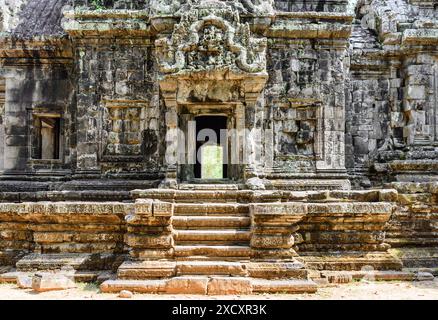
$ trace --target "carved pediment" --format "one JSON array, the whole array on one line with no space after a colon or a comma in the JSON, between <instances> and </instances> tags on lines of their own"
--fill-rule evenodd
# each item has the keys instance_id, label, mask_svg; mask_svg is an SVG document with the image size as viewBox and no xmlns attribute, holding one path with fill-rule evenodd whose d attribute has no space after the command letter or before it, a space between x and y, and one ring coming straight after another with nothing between
<instances>
[{"instance_id":1,"label":"carved pediment","mask_svg":"<svg viewBox=\"0 0 438 320\"><path fill-rule=\"evenodd\" d=\"M157 57L161 72L167 74L185 72L192 72L222 70L230 70L237 73L266 73L266 50L267 42L266 38L258 38L252 35L248 24L241 23L238 11L222 1L202 1L202 3L190 6L189 10L182 14L180 23L175 26L171 36L158 39L156 43Z\"/></svg>"},{"instance_id":2,"label":"carved pediment","mask_svg":"<svg viewBox=\"0 0 438 320\"><path fill-rule=\"evenodd\" d=\"M241 13L248 14L252 14L260 16L273 14L274 10L274 0L219 0L217 1L225 3ZM204 2L209 2L204 0L151 0L151 10L153 15L179 15L184 12L189 8L194 5L198 5Z\"/></svg>"}]
</instances>

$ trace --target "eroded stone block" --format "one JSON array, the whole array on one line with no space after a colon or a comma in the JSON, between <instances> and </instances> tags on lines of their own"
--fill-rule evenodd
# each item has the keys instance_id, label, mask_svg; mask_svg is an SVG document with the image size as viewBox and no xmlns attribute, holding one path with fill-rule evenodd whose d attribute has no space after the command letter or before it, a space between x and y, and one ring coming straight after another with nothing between
<instances>
[{"instance_id":1,"label":"eroded stone block","mask_svg":"<svg viewBox=\"0 0 438 320\"><path fill-rule=\"evenodd\" d=\"M63 274L51 273L38 273L33 276L32 281L32 287L34 291L41 292L59 290L64 290L73 288L77 287L73 280L69 277Z\"/></svg>"}]
</instances>

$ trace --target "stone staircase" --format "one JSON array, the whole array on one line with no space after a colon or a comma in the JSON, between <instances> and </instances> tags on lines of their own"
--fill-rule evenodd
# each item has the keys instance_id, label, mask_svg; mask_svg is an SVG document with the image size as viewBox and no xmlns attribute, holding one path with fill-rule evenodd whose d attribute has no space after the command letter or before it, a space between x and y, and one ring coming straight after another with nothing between
<instances>
[{"instance_id":1,"label":"stone staircase","mask_svg":"<svg viewBox=\"0 0 438 320\"><path fill-rule=\"evenodd\" d=\"M205 204L201 205L191 204L180 204L176 205L173 220L173 225L175 232L175 256L177 261L203 261L200 265L215 264L219 265L225 261L229 261L230 266L249 261L251 252L249 244L251 236L250 228L251 224L248 206L244 205L224 203L225 204Z\"/></svg>"},{"instance_id":2,"label":"stone staircase","mask_svg":"<svg viewBox=\"0 0 438 320\"><path fill-rule=\"evenodd\" d=\"M175 232L175 257L178 262L177 275L181 276L190 275L220 275L237 277L249 275L245 265L250 261L250 248L249 243L251 236L248 206L235 204L214 204L208 203L203 205L191 204L180 204L175 206L173 225Z\"/></svg>"},{"instance_id":3,"label":"stone staircase","mask_svg":"<svg viewBox=\"0 0 438 320\"><path fill-rule=\"evenodd\" d=\"M182 201L175 204L172 220L174 245L173 259L141 261L125 261L118 269L117 279L104 282L101 286L101 290L105 292L117 292L121 290L130 290L143 293L198 294L220 295L225 294L247 294L267 292L298 293L315 292L317 288L315 283L308 279L307 271L302 264L295 261L277 263L253 261L250 243L251 239L251 221L248 204L227 201L198 203ZM285 273L278 270L283 268L289 270Z\"/></svg>"}]
</instances>

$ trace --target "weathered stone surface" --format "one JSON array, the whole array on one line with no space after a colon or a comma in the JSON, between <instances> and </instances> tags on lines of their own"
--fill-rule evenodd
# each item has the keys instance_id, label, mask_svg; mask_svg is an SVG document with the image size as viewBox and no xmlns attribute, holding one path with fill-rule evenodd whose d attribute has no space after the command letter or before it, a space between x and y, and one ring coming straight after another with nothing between
<instances>
[{"instance_id":1,"label":"weathered stone surface","mask_svg":"<svg viewBox=\"0 0 438 320\"><path fill-rule=\"evenodd\" d=\"M432 281L434 280L434 276L430 273L426 272L418 272L416 278L414 278L418 281Z\"/></svg>"},{"instance_id":2,"label":"weathered stone surface","mask_svg":"<svg viewBox=\"0 0 438 320\"><path fill-rule=\"evenodd\" d=\"M67 268L74 270L88 271L93 270L110 270L118 267L120 258L112 254L79 254L75 253L51 254L40 254L35 253L26 255L17 262L16 265L18 271L52 270L59 270Z\"/></svg>"},{"instance_id":3,"label":"weathered stone surface","mask_svg":"<svg viewBox=\"0 0 438 320\"><path fill-rule=\"evenodd\" d=\"M307 279L308 274L308 270L305 269L305 265L297 261L292 262L252 262L248 264L248 268L249 276L255 278L263 278L267 279L276 278L280 278Z\"/></svg>"},{"instance_id":4,"label":"weathered stone surface","mask_svg":"<svg viewBox=\"0 0 438 320\"><path fill-rule=\"evenodd\" d=\"M253 204L250 206L251 214L254 216L261 216L265 215L272 216L280 215L285 216L297 216L297 220L301 216L306 215L307 211L307 205L300 203L293 203L281 204L271 203L269 204Z\"/></svg>"},{"instance_id":5,"label":"weathered stone surface","mask_svg":"<svg viewBox=\"0 0 438 320\"><path fill-rule=\"evenodd\" d=\"M207 295L207 286L210 280L206 277L195 277L186 276L184 277L175 277L167 281L166 288L166 294L194 294Z\"/></svg>"},{"instance_id":6,"label":"weathered stone surface","mask_svg":"<svg viewBox=\"0 0 438 320\"><path fill-rule=\"evenodd\" d=\"M334 271L322 272L322 276L326 278L329 282L334 283L345 283L350 282L354 280L377 281L414 281L416 276L414 272L398 271L392 271L370 270L367 269L372 269L369 265L368 267L364 267L359 271Z\"/></svg>"},{"instance_id":7,"label":"weathered stone surface","mask_svg":"<svg viewBox=\"0 0 438 320\"><path fill-rule=\"evenodd\" d=\"M349 283L353 281L353 276L350 274L342 273L338 273L340 274L330 274L326 275L327 278L329 283L334 283L338 284Z\"/></svg>"},{"instance_id":8,"label":"weathered stone surface","mask_svg":"<svg viewBox=\"0 0 438 320\"><path fill-rule=\"evenodd\" d=\"M182 261L177 263L176 269L178 275L219 275L242 276L247 275L246 264L239 262L215 261Z\"/></svg>"},{"instance_id":9,"label":"weathered stone surface","mask_svg":"<svg viewBox=\"0 0 438 320\"><path fill-rule=\"evenodd\" d=\"M21 273L14 271L9 271L11 272L7 272L0 274L0 283L16 283L17 279L18 276L22 274Z\"/></svg>"},{"instance_id":10,"label":"weathered stone surface","mask_svg":"<svg viewBox=\"0 0 438 320\"><path fill-rule=\"evenodd\" d=\"M63 274L55 273L38 273L33 276L32 281L32 288L34 291L41 292L59 290L64 290L77 287L73 280L69 277Z\"/></svg>"},{"instance_id":11,"label":"weathered stone surface","mask_svg":"<svg viewBox=\"0 0 438 320\"><path fill-rule=\"evenodd\" d=\"M125 237L125 241L128 245L132 247L143 248L168 248L172 247L173 243L173 239L172 235L140 235L126 234Z\"/></svg>"},{"instance_id":12,"label":"weathered stone surface","mask_svg":"<svg viewBox=\"0 0 438 320\"><path fill-rule=\"evenodd\" d=\"M317 291L317 287L316 283L310 280L262 280L253 280L252 282L253 292L258 292L281 293L313 293Z\"/></svg>"},{"instance_id":13,"label":"weathered stone surface","mask_svg":"<svg viewBox=\"0 0 438 320\"><path fill-rule=\"evenodd\" d=\"M290 235L281 235L277 236L273 235L254 235L251 239L251 246L254 248L272 249L273 248L283 248L287 249L292 247L294 243L294 238Z\"/></svg>"},{"instance_id":14,"label":"weathered stone surface","mask_svg":"<svg viewBox=\"0 0 438 320\"><path fill-rule=\"evenodd\" d=\"M100 289L102 292L109 293L115 293L119 292L123 290L127 290L132 292L143 293L160 293L165 292L166 282L165 280L107 280L101 284Z\"/></svg>"},{"instance_id":15,"label":"weathered stone surface","mask_svg":"<svg viewBox=\"0 0 438 320\"><path fill-rule=\"evenodd\" d=\"M207 294L210 295L246 294L252 294L252 289L251 280L247 278L231 277L212 277L208 284L207 290Z\"/></svg>"},{"instance_id":16,"label":"weathered stone surface","mask_svg":"<svg viewBox=\"0 0 438 320\"><path fill-rule=\"evenodd\" d=\"M402 266L401 260L391 254L380 252L371 252L363 253L359 251L344 251L336 252L336 251L321 253L306 253L302 252L300 257L306 264L308 268L320 270L340 271L343 270L349 271L350 270L361 270L365 267L371 267L375 270L401 270Z\"/></svg>"},{"instance_id":17,"label":"weathered stone surface","mask_svg":"<svg viewBox=\"0 0 438 320\"><path fill-rule=\"evenodd\" d=\"M389 249L389 245L384 243L385 237L384 231L394 209L394 205L384 202L357 202L347 203L336 202L321 204L317 203L313 204L309 204L308 213L299 225L300 229L299 232L302 236L303 240L298 246L302 252L317 251L385 251Z\"/></svg>"},{"instance_id":18,"label":"weathered stone surface","mask_svg":"<svg viewBox=\"0 0 438 320\"><path fill-rule=\"evenodd\" d=\"M33 279L31 276L27 275L18 275L16 279L17 286L22 289L31 289L33 285Z\"/></svg>"},{"instance_id":19,"label":"weathered stone surface","mask_svg":"<svg viewBox=\"0 0 438 320\"><path fill-rule=\"evenodd\" d=\"M126 261L118 268L118 272L117 274L118 278L128 280L144 279L153 278L166 278L171 277L176 275L176 262L172 261L159 261L152 261L130 262Z\"/></svg>"}]
</instances>

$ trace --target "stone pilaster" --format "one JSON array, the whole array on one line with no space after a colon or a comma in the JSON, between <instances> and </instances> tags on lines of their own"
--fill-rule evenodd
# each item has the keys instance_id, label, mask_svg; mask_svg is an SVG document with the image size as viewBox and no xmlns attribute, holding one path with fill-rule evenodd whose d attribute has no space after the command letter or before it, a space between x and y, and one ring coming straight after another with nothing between
<instances>
[{"instance_id":1,"label":"stone pilaster","mask_svg":"<svg viewBox=\"0 0 438 320\"><path fill-rule=\"evenodd\" d=\"M76 119L77 125L76 131L77 147L77 166L76 173L100 174L100 168L98 156L99 152L99 128L101 127L99 105L99 99L97 87L98 85L96 76L97 72L98 59L95 52L84 47L79 47L77 51L79 71L81 75L78 81L77 108L77 115Z\"/></svg>"},{"instance_id":2,"label":"stone pilaster","mask_svg":"<svg viewBox=\"0 0 438 320\"><path fill-rule=\"evenodd\" d=\"M266 77L254 77L254 79L246 79L244 88L245 90L245 126L246 132L244 148L244 157L245 165L244 176L247 186L252 189L265 189L265 186L259 176L261 172L261 165L263 154L263 129L261 124L263 123L263 108L259 107L257 103L258 99L266 81Z\"/></svg>"},{"instance_id":3,"label":"stone pilaster","mask_svg":"<svg viewBox=\"0 0 438 320\"><path fill-rule=\"evenodd\" d=\"M423 54L416 55L418 56L406 58L404 70L405 76L404 99L404 110L407 117L407 125L404 129L404 136L408 145L430 143L436 140L435 134L436 118L436 106L434 102L433 90L434 84L434 62L431 55Z\"/></svg>"},{"instance_id":4,"label":"stone pilaster","mask_svg":"<svg viewBox=\"0 0 438 320\"><path fill-rule=\"evenodd\" d=\"M178 120L177 99L176 95L177 85L176 81L168 80L160 82L161 93L164 99L166 109L165 113L166 135L165 139L166 143L166 146L164 162L164 170L165 178L161 186L167 188L176 188L177 184L178 153Z\"/></svg>"},{"instance_id":5,"label":"stone pilaster","mask_svg":"<svg viewBox=\"0 0 438 320\"><path fill-rule=\"evenodd\" d=\"M305 265L295 259L298 255L294 249L295 239L294 235L299 229L298 223L303 219L307 212L306 204L300 203L269 203L263 204L259 203L250 205L250 213L252 221L252 234L250 243L252 254L251 262L248 267L250 275L257 278L288 278L292 277L305 279L307 276L307 271Z\"/></svg>"},{"instance_id":6,"label":"stone pilaster","mask_svg":"<svg viewBox=\"0 0 438 320\"><path fill-rule=\"evenodd\" d=\"M256 260L288 259L298 256L293 248L294 244L294 233L298 231L298 223L307 214L307 208L305 204L297 203L270 203L268 204L254 204L250 205L250 211L252 222L252 230L251 247L253 254L253 258Z\"/></svg>"},{"instance_id":7,"label":"stone pilaster","mask_svg":"<svg viewBox=\"0 0 438 320\"><path fill-rule=\"evenodd\" d=\"M155 201L148 199L137 199L135 205L135 213L126 217L127 225L127 232L125 236L125 243L129 248L129 254L135 260L153 260L173 257L173 252L174 242L172 232L172 226L171 222L173 213L173 204L159 201Z\"/></svg>"}]
</instances>

